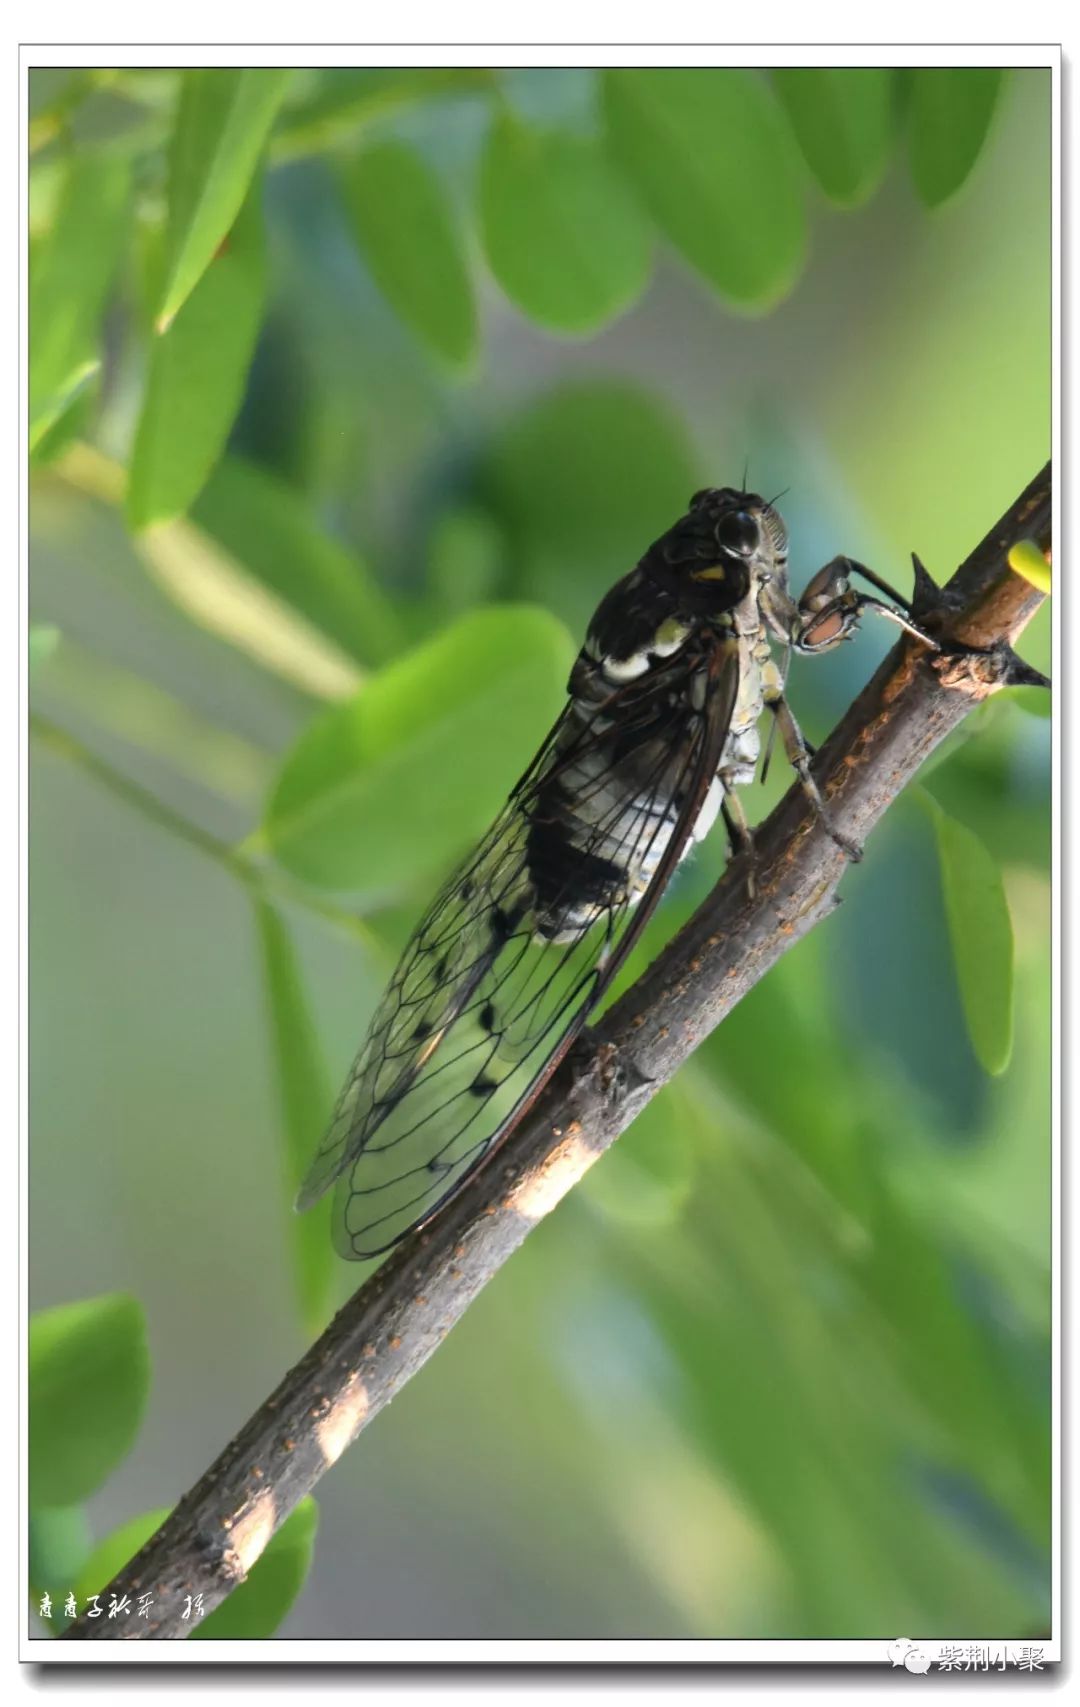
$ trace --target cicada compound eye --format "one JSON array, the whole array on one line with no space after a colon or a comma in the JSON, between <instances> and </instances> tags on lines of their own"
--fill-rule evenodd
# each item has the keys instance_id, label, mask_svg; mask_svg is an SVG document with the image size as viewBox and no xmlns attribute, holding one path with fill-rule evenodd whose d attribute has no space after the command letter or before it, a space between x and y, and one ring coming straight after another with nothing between
<instances>
[{"instance_id":1,"label":"cicada compound eye","mask_svg":"<svg viewBox=\"0 0 1080 1707\"><path fill-rule=\"evenodd\" d=\"M743 509L726 513L717 518L715 525L715 536L718 544L723 550L740 556L749 557L757 548L760 541L760 530L755 517Z\"/></svg>"}]
</instances>

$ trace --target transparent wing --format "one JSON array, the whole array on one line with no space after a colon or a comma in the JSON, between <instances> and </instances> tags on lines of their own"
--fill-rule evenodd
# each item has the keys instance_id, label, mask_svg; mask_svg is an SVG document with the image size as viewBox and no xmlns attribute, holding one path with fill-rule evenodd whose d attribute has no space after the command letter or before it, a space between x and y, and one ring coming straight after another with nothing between
<instances>
[{"instance_id":1,"label":"transparent wing","mask_svg":"<svg viewBox=\"0 0 1080 1707\"><path fill-rule=\"evenodd\" d=\"M707 662L711 685L698 711L683 692L691 664L674 662L600 700L591 716L568 710L481 844L449 878L404 950L338 1102L329 1130L299 1194L298 1208L307 1207L336 1179L335 1243L342 1256L359 1259L379 1254L433 1214L480 1164L553 1071L638 936L685 848L719 762L737 688L737 656L721 645ZM568 815L574 826L574 842L564 832Z\"/></svg>"}]
</instances>

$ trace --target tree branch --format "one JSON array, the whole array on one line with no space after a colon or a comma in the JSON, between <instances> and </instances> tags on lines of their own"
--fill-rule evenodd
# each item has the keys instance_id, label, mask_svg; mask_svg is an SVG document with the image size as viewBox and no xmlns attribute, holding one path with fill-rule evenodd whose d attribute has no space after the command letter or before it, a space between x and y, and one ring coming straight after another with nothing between
<instances>
[{"instance_id":1,"label":"tree branch","mask_svg":"<svg viewBox=\"0 0 1080 1707\"><path fill-rule=\"evenodd\" d=\"M426 1229L407 1238L361 1287L102 1597L153 1595L149 1618L83 1616L65 1633L76 1640L186 1636L192 1623L180 1619L186 1596L201 1594L208 1613L239 1584L290 1511L424 1362L532 1228L630 1122L696 1046L782 954L832 911L846 859L809 811L804 793L794 786L756 834L756 893L749 896L743 862L735 861L700 908L655 962L584 1037L495 1157ZM838 829L861 843L935 746L987 695L1010 682L1033 679L1010 645L1042 601L1042 593L1008 567L1010 547L1026 538L1050 548L1051 472L1048 464L940 592L916 560L916 617L950 648L936 655L906 637L896 646L814 760L815 775Z\"/></svg>"}]
</instances>

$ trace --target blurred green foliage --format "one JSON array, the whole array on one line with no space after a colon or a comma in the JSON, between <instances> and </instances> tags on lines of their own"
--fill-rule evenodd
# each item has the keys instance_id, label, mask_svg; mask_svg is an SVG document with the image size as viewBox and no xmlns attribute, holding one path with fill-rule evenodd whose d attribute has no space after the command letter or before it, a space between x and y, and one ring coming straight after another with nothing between
<instances>
[{"instance_id":1,"label":"blurred green foliage","mask_svg":"<svg viewBox=\"0 0 1080 1707\"><path fill-rule=\"evenodd\" d=\"M1049 454L1049 74L955 70L130 70L50 72L32 79L30 175L34 769L32 1283L47 1302L120 1288L143 1297L159 1343L157 1400L130 1454L146 1383L130 1301L60 1307L37 1324L33 1397L35 1585L105 1578L259 1400L355 1276L333 1264L323 1210L286 1225L296 1181L395 954L446 867L494 813L558 709L573 649L596 602L704 483L783 489L798 579L845 550L902 584L911 547L944 579ZM1047 1626L1050 1510L1049 724L1031 692L998 697L947 744L844 881L845 908L758 985L476 1304L433 1364L340 1466L292 1635L1018 1636ZM302 1507L262 1560L266 1606L233 1597L200 1633L245 1636L277 1627L312 1560L314 1513ZM810 737L820 740L885 648L869 628L844 655L793 671L792 698ZM724 860L715 836L674 884L626 976L632 976L708 890ZM104 1335L96 1391L110 1416L75 1440L63 1391ZM1049 667L1049 616L1024 641L1033 662ZM750 814L761 816L788 784L776 764Z\"/></svg>"},{"instance_id":2,"label":"blurred green foliage","mask_svg":"<svg viewBox=\"0 0 1080 1707\"><path fill-rule=\"evenodd\" d=\"M30 1323L30 1584L39 1635L58 1634L71 1619L65 1605L71 1595L80 1615L168 1517L170 1507L154 1509L127 1520L93 1546L84 1502L127 1453L140 1426L151 1377L145 1321L137 1299L115 1294L33 1313ZM319 1511L313 1499L304 1498L277 1532L229 1602L203 1619L197 1607L189 1606L193 1636L264 1638L273 1634L299 1593L310 1565ZM91 1616L138 1618L138 1602L114 1606L110 1598Z\"/></svg>"},{"instance_id":3,"label":"blurred green foliage","mask_svg":"<svg viewBox=\"0 0 1080 1707\"><path fill-rule=\"evenodd\" d=\"M63 1507L83 1502L127 1453L139 1425L149 1383L149 1361L142 1312L135 1298L114 1295L39 1312L32 1318L29 1348L29 1394L32 1429L30 1443L30 1498L33 1505Z\"/></svg>"}]
</instances>

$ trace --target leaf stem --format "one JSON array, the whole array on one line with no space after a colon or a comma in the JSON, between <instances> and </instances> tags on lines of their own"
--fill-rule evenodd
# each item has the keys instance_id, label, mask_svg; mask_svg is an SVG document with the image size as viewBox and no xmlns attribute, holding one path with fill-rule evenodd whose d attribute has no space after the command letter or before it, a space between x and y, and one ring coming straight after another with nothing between
<instances>
[{"instance_id":1,"label":"leaf stem","mask_svg":"<svg viewBox=\"0 0 1080 1707\"><path fill-rule=\"evenodd\" d=\"M255 896L277 898L313 914L329 926L382 955L383 946L375 931L356 913L328 901L271 867L257 867L244 853L181 814L97 755L76 737L39 714L30 713L29 732L52 751L80 768L115 796L158 827L218 864Z\"/></svg>"}]
</instances>

